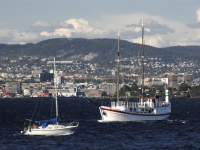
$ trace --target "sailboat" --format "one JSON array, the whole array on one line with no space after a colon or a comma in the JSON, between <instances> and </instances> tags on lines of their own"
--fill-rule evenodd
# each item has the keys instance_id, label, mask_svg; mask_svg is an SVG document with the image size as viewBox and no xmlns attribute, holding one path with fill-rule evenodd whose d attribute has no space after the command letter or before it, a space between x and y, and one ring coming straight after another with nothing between
<instances>
[{"instance_id":1,"label":"sailboat","mask_svg":"<svg viewBox=\"0 0 200 150\"><path fill-rule=\"evenodd\" d=\"M165 98L153 97L155 98L148 98L144 97L144 41L144 29L143 18L142 21L142 70L142 96L139 100L139 102L130 102L119 100L119 79L120 59L120 35L118 30L118 49L117 70L117 101L115 102L116 101L111 102L110 106L99 106L100 114L102 119L97 121L101 122L124 121L136 121L159 120L163 120L167 119L170 115L171 111L171 104L169 100L169 93L168 89L165 89Z\"/></svg>"},{"instance_id":2,"label":"sailboat","mask_svg":"<svg viewBox=\"0 0 200 150\"><path fill-rule=\"evenodd\" d=\"M22 134L27 135L38 135L51 136L68 135L73 134L78 127L79 123L79 122L63 123L59 123L58 105L57 94L57 87L56 80L57 75L56 71L55 58L54 59L54 76L55 80L54 81L55 91L54 100L55 98L56 113L56 117L48 120L36 120L34 124L30 124L32 123L32 119L28 120L31 122L29 124L25 124L25 126L24 131L21 131Z\"/></svg>"}]
</instances>

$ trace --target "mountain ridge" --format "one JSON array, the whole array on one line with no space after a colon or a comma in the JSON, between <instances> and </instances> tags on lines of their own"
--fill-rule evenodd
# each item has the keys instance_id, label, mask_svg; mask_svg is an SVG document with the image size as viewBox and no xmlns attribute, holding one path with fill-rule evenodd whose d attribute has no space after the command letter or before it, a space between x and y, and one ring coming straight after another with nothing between
<instances>
[{"instance_id":1,"label":"mountain ridge","mask_svg":"<svg viewBox=\"0 0 200 150\"><path fill-rule=\"evenodd\" d=\"M106 61L105 55L106 56L110 55L112 62L117 54L117 39L99 38L95 39L73 38L58 38L54 39L50 39L38 42L37 44L29 43L24 45L16 44L9 44L11 45L4 44L0 44L0 50L1 56L6 56L12 58L21 57L25 55L30 56L47 57L52 56L56 56L61 60L80 59L87 55L91 53L97 54L97 58L102 61ZM197 61L200 57L200 46L175 46L163 48L159 48L147 45L145 47L145 55L148 57L156 57L161 58L166 61L172 61L177 58L188 59L196 59ZM124 40L120 40L120 44L121 56L122 58L133 57L137 57L141 52L142 47L141 44L133 43ZM92 62L98 61L97 59L93 59Z\"/></svg>"}]
</instances>

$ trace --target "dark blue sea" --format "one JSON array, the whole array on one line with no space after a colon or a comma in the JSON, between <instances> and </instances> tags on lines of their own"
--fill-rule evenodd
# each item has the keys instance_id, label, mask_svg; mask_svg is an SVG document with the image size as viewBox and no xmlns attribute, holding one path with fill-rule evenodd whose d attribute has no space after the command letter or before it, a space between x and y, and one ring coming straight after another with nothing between
<instances>
[{"instance_id":1,"label":"dark blue sea","mask_svg":"<svg viewBox=\"0 0 200 150\"><path fill-rule=\"evenodd\" d=\"M100 118L99 109L94 105L88 102L83 98L78 99L76 98L58 98L60 119L64 122L79 121L79 127L73 135L63 136L25 136L20 134L20 131L23 130L23 124L25 119L47 119L55 116L55 106L53 100L50 98L15 98L11 99L3 98L0 101L0 149L5 150L74 150L72 149L94 150L98 149L107 150L113 149L118 150L127 150L125 149L134 150L159 150L163 149L182 150L191 150L200 149L200 99L171 99L172 107L172 113L168 120L162 121L133 122L111 123L100 123L96 121ZM95 100L98 104L107 104L111 101L105 99Z\"/></svg>"}]
</instances>

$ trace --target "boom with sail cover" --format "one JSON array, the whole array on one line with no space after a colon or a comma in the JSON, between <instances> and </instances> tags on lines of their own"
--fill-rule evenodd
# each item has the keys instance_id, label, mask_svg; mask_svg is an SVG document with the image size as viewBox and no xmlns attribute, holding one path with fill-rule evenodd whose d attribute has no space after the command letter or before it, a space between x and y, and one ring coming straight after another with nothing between
<instances>
[{"instance_id":1,"label":"boom with sail cover","mask_svg":"<svg viewBox=\"0 0 200 150\"><path fill-rule=\"evenodd\" d=\"M47 120L43 120L35 121L43 126L41 127L44 128L48 125L46 124L53 123L58 123L58 117L55 118Z\"/></svg>"}]
</instances>

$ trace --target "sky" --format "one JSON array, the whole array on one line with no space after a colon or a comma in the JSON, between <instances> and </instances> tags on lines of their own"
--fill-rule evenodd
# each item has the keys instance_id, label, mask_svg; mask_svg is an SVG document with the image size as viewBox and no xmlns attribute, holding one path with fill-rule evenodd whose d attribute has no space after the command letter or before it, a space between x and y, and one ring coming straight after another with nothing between
<instances>
[{"instance_id":1,"label":"sky","mask_svg":"<svg viewBox=\"0 0 200 150\"><path fill-rule=\"evenodd\" d=\"M0 43L5 44L16 44L37 43L46 39L61 38L65 37L68 38L85 38L89 39L100 38L117 38L118 30L119 29L121 39L136 43L141 43L141 21L143 17L144 23L144 36L145 44L161 48L166 47L175 46L200 45L200 0L0 0Z\"/></svg>"}]
</instances>

